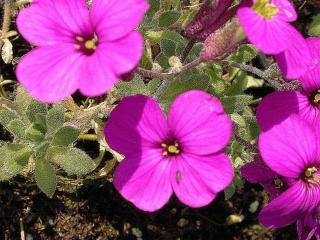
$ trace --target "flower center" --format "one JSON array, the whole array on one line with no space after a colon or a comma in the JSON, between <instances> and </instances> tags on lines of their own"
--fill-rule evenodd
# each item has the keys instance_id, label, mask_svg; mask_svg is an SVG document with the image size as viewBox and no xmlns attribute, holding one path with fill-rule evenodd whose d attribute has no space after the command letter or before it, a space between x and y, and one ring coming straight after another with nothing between
<instances>
[{"instance_id":1,"label":"flower center","mask_svg":"<svg viewBox=\"0 0 320 240\"><path fill-rule=\"evenodd\" d=\"M161 146L163 149L163 156L175 156L179 154L180 152L180 148L178 143L176 142L172 143L174 144L170 144L162 143Z\"/></svg>"},{"instance_id":2,"label":"flower center","mask_svg":"<svg viewBox=\"0 0 320 240\"><path fill-rule=\"evenodd\" d=\"M318 174L318 170L317 167L313 166L314 167L308 167L305 171L302 177L305 182L309 183L318 184L320 183L320 179Z\"/></svg>"},{"instance_id":3,"label":"flower center","mask_svg":"<svg viewBox=\"0 0 320 240\"><path fill-rule=\"evenodd\" d=\"M309 100L311 103L311 104L316 106L320 105L320 89L318 90L317 90L313 92L309 95Z\"/></svg>"},{"instance_id":4,"label":"flower center","mask_svg":"<svg viewBox=\"0 0 320 240\"><path fill-rule=\"evenodd\" d=\"M274 183L277 189L278 188L280 189L284 187L284 184L281 179L277 178L275 180L274 178Z\"/></svg>"},{"instance_id":5,"label":"flower center","mask_svg":"<svg viewBox=\"0 0 320 240\"><path fill-rule=\"evenodd\" d=\"M76 36L76 41L75 48L80 51L86 54L86 55L90 55L94 53L97 47L98 43L98 39L94 36L90 38L83 37L79 36Z\"/></svg>"},{"instance_id":6,"label":"flower center","mask_svg":"<svg viewBox=\"0 0 320 240\"><path fill-rule=\"evenodd\" d=\"M254 11L255 11L260 15L267 19L270 19L279 13L280 10L277 7L274 3L270 3L270 0L256 0L252 7Z\"/></svg>"}]
</instances>

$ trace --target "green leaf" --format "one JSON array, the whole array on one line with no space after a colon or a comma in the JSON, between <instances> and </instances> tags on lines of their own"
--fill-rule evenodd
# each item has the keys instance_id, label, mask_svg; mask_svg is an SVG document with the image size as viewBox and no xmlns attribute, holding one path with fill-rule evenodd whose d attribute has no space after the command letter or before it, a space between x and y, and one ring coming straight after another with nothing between
<instances>
[{"instance_id":1,"label":"green leaf","mask_svg":"<svg viewBox=\"0 0 320 240\"><path fill-rule=\"evenodd\" d=\"M225 194L225 199L228 200L233 196L235 192L238 187L242 187L244 183L243 179L242 179L237 173L234 177L232 184L227 188L226 188L224 192Z\"/></svg>"},{"instance_id":2,"label":"green leaf","mask_svg":"<svg viewBox=\"0 0 320 240\"><path fill-rule=\"evenodd\" d=\"M0 181L8 180L22 171L24 167L28 164L28 161L32 153L32 149L29 147L24 145L18 144L9 144L0 148L0 156L1 154L0 163Z\"/></svg>"},{"instance_id":3,"label":"green leaf","mask_svg":"<svg viewBox=\"0 0 320 240\"><path fill-rule=\"evenodd\" d=\"M1 123L4 127L8 127L7 126L10 122L11 121L17 118L18 116L19 115L15 112L8 109L1 109L0 112L0 125Z\"/></svg>"},{"instance_id":4,"label":"green leaf","mask_svg":"<svg viewBox=\"0 0 320 240\"><path fill-rule=\"evenodd\" d=\"M153 79L149 82L148 81L147 87L150 94L154 94L158 88L162 81L159 79L155 79L157 78Z\"/></svg>"},{"instance_id":5,"label":"green leaf","mask_svg":"<svg viewBox=\"0 0 320 240\"><path fill-rule=\"evenodd\" d=\"M48 134L52 134L56 132L57 130L63 126L64 122L64 109L62 106L56 105L48 111L46 118L47 130Z\"/></svg>"},{"instance_id":6,"label":"green leaf","mask_svg":"<svg viewBox=\"0 0 320 240\"><path fill-rule=\"evenodd\" d=\"M36 123L32 123L31 126L28 127L25 132L27 138L32 141L36 142L40 142L44 139L44 135L42 131L42 126Z\"/></svg>"},{"instance_id":7,"label":"green leaf","mask_svg":"<svg viewBox=\"0 0 320 240\"><path fill-rule=\"evenodd\" d=\"M252 103L253 97L249 95L237 95L235 96L227 96L223 97L220 99L224 106L224 110L228 113L230 114L233 113L237 113L243 111L248 105Z\"/></svg>"},{"instance_id":8,"label":"green leaf","mask_svg":"<svg viewBox=\"0 0 320 240\"><path fill-rule=\"evenodd\" d=\"M118 91L119 95L122 97L130 96L138 94L149 95L149 91L148 91L146 86L142 79L139 75L136 75L134 79L132 81L128 82L119 82L115 87Z\"/></svg>"},{"instance_id":9,"label":"green leaf","mask_svg":"<svg viewBox=\"0 0 320 240\"><path fill-rule=\"evenodd\" d=\"M312 21L310 25L309 24L308 33L310 36L314 36L319 37L320 35L320 14L319 14L315 16L314 16Z\"/></svg>"},{"instance_id":10,"label":"green leaf","mask_svg":"<svg viewBox=\"0 0 320 240\"><path fill-rule=\"evenodd\" d=\"M74 127L70 126L64 126L58 130L55 134L52 141L52 144L56 146L67 146L71 144L76 141L79 136L80 132L80 130Z\"/></svg>"},{"instance_id":11,"label":"green leaf","mask_svg":"<svg viewBox=\"0 0 320 240\"><path fill-rule=\"evenodd\" d=\"M38 157L37 159L36 157L35 172L35 176L36 182L41 191L43 192L50 198L53 196L56 190L57 184L57 179L56 174L54 169L50 164L48 160L44 157Z\"/></svg>"},{"instance_id":12,"label":"green leaf","mask_svg":"<svg viewBox=\"0 0 320 240\"><path fill-rule=\"evenodd\" d=\"M174 42L181 42L186 43L186 40L178 33L174 31L147 31L145 37L145 38L158 43L160 44L161 39L165 39L170 40Z\"/></svg>"},{"instance_id":13,"label":"green leaf","mask_svg":"<svg viewBox=\"0 0 320 240\"><path fill-rule=\"evenodd\" d=\"M159 98L160 103L164 110L166 112L169 108L174 99L180 94L187 91L194 89L205 90L207 90L209 86L209 76L205 74L201 73L197 73L195 70L193 74L189 72L185 74L181 74L180 76L173 80L170 80L170 82L166 88L163 93Z\"/></svg>"},{"instance_id":14,"label":"green leaf","mask_svg":"<svg viewBox=\"0 0 320 240\"><path fill-rule=\"evenodd\" d=\"M14 101L18 106L20 110L20 111L24 112L27 108L29 105L32 100L33 102L33 100L32 96L28 94L28 93L22 85L18 85L16 93L15 101Z\"/></svg>"},{"instance_id":15,"label":"green leaf","mask_svg":"<svg viewBox=\"0 0 320 240\"><path fill-rule=\"evenodd\" d=\"M51 161L59 166L63 169L70 175L74 175L81 176L89 173L93 171L96 167L96 166L93 160L86 153L81 150L77 148L59 147L50 147L48 153L50 160Z\"/></svg>"},{"instance_id":16,"label":"green leaf","mask_svg":"<svg viewBox=\"0 0 320 240\"><path fill-rule=\"evenodd\" d=\"M159 18L159 27L166 27L172 25L177 22L180 17L180 12L173 10L169 10L171 11L167 11L161 14Z\"/></svg>"},{"instance_id":17,"label":"green leaf","mask_svg":"<svg viewBox=\"0 0 320 240\"><path fill-rule=\"evenodd\" d=\"M163 39L160 41L160 45L161 51L164 55L168 57L174 56L176 55L175 48L176 50L176 46L175 42L171 41L172 40Z\"/></svg>"},{"instance_id":18,"label":"green leaf","mask_svg":"<svg viewBox=\"0 0 320 240\"><path fill-rule=\"evenodd\" d=\"M46 105L39 102L33 99L27 108L26 113L27 116L31 123L36 121L36 114L41 114L46 115L47 113L47 107Z\"/></svg>"},{"instance_id":19,"label":"green leaf","mask_svg":"<svg viewBox=\"0 0 320 240\"><path fill-rule=\"evenodd\" d=\"M26 134L25 132L27 128L26 124L20 119L18 118L11 121L10 122L7 126L8 131L13 134L16 138L21 139L26 139Z\"/></svg>"}]
</instances>

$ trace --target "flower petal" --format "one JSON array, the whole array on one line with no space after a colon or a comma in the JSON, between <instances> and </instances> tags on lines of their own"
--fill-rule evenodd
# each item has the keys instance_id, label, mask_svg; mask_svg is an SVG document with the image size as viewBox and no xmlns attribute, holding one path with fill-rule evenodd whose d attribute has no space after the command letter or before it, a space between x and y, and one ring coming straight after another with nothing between
<instances>
[{"instance_id":1,"label":"flower petal","mask_svg":"<svg viewBox=\"0 0 320 240\"><path fill-rule=\"evenodd\" d=\"M143 39L140 33L136 32L130 32L127 36L120 39L116 41L111 42L103 43L99 45L97 50L101 52L101 56L104 62L108 64L113 71L118 75L129 72L137 66L143 53Z\"/></svg>"},{"instance_id":2,"label":"flower petal","mask_svg":"<svg viewBox=\"0 0 320 240\"><path fill-rule=\"evenodd\" d=\"M17 18L17 26L19 31L26 40L35 45L42 46L65 43L74 43L76 36L85 36L93 34L93 29L90 24L89 11L87 6L85 0L42 0L33 2L30 6L20 11L20 12Z\"/></svg>"},{"instance_id":3,"label":"flower petal","mask_svg":"<svg viewBox=\"0 0 320 240\"><path fill-rule=\"evenodd\" d=\"M72 44L60 44L60 45L41 47L33 50L23 57L20 61L17 67L16 72L17 77L21 84L25 86L28 91L32 96L40 101L51 103L61 101L75 92L78 86L78 81L80 77L79 73L82 62L82 56L77 52Z\"/></svg>"},{"instance_id":4,"label":"flower petal","mask_svg":"<svg viewBox=\"0 0 320 240\"><path fill-rule=\"evenodd\" d=\"M249 182L254 183L261 183L276 179L278 176L278 174L277 174L268 167L262 163L259 163L256 161L244 165L241 169L241 173Z\"/></svg>"},{"instance_id":5,"label":"flower petal","mask_svg":"<svg viewBox=\"0 0 320 240\"><path fill-rule=\"evenodd\" d=\"M261 223L267 227L273 228L282 227L292 223L297 220L302 216L316 207L320 200L319 195L320 193L318 187L308 186L304 182L299 181L278 197L272 201L260 212L259 219L260 223Z\"/></svg>"},{"instance_id":6,"label":"flower petal","mask_svg":"<svg viewBox=\"0 0 320 240\"><path fill-rule=\"evenodd\" d=\"M168 124L174 135L182 146L184 152L193 153L199 155L204 155L214 153L224 148L230 139L231 136L232 126L230 119L224 111L222 105L217 98L205 92L196 90L192 90L178 96L173 103L169 111L168 118Z\"/></svg>"},{"instance_id":7,"label":"flower petal","mask_svg":"<svg viewBox=\"0 0 320 240\"><path fill-rule=\"evenodd\" d=\"M105 127L105 136L107 141L111 148L126 155L127 154L139 152L146 148L155 148L160 147L161 143L167 139L169 134L169 131L165 117L158 103L154 100L152 98L141 95L132 96L124 98L111 113Z\"/></svg>"},{"instance_id":8,"label":"flower petal","mask_svg":"<svg viewBox=\"0 0 320 240\"><path fill-rule=\"evenodd\" d=\"M251 5L245 4L238 8L237 15L241 25L243 28L250 42L254 44L257 48L266 54L278 54L288 48L288 43L295 41L297 36L300 37L300 34L288 23L283 21L279 18L275 17L270 20L266 19L255 12L251 7Z\"/></svg>"},{"instance_id":9,"label":"flower petal","mask_svg":"<svg viewBox=\"0 0 320 240\"><path fill-rule=\"evenodd\" d=\"M124 1L112 0L93 0L91 11L91 19L95 29L100 41L113 41L121 38L128 34L136 29L138 25L142 20L146 11L149 7L149 5L146 1L142 0L128 0Z\"/></svg>"},{"instance_id":10,"label":"flower petal","mask_svg":"<svg viewBox=\"0 0 320 240\"><path fill-rule=\"evenodd\" d=\"M306 73L313 60L311 55L310 50L305 40L300 33L296 32L292 37L288 48L284 52L280 53L275 56L280 69L284 75L288 79L295 79L300 77Z\"/></svg>"},{"instance_id":11,"label":"flower petal","mask_svg":"<svg viewBox=\"0 0 320 240\"><path fill-rule=\"evenodd\" d=\"M256 115L259 126L264 130L267 130L280 123L287 118L293 114L298 114L310 123L310 124L315 125L320 121L320 111L319 107L312 105L309 100L307 96L297 91L281 91L272 93L263 98L258 107Z\"/></svg>"},{"instance_id":12,"label":"flower petal","mask_svg":"<svg viewBox=\"0 0 320 240\"><path fill-rule=\"evenodd\" d=\"M307 167L314 165L319 164L317 144L318 140L315 133L315 129L304 120L297 115L292 115L277 125L267 131L261 133L259 140L259 148L263 159L268 166L279 175L291 178L299 177Z\"/></svg>"},{"instance_id":13,"label":"flower petal","mask_svg":"<svg viewBox=\"0 0 320 240\"><path fill-rule=\"evenodd\" d=\"M318 227L317 225L317 221L314 219L313 214L309 213L304 217L298 220L296 224L297 226L298 239L301 240L311 240L312 237L315 233Z\"/></svg>"},{"instance_id":14,"label":"flower petal","mask_svg":"<svg viewBox=\"0 0 320 240\"><path fill-rule=\"evenodd\" d=\"M272 0L271 2L275 4L280 11L277 15L277 18L279 18L284 21L291 22L293 22L297 20L297 14L295 10L295 7L287 0Z\"/></svg>"},{"instance_id":15,"label":"flower petal","mask_svg":"<svg viewBox=\"0 0 320 240\"><path fill-rule=\"evenodd\" d=\"M316 90L320 89L320 39L318 38L312 37L314 38L308 38L306 41L310 50L311 55L313 60L309 67L307 72L303 75L300 77L300 81L303 86L304 90L308 92L312 92Z\"/></svg>"},{"instance_id":16,"label":"flower petal","mask_svg":"<svg viewBox=\"0 0 320 240\"><path fill-rule=\"evenodd\" d=\"M170 181L171 165L170 161L164 160L162 154L161 150L148 150L143 152L140 154L134 154L126 157L117 167L114 176L114 185L124 198L131 202L138 208L145 211L155 211L161 208L170 198L173 191Z\"/></svg>"},{"instance_id":17,"label":"flower petal","mask_svg":"<svg viewBox=\"0 0 320 240\"><path fill-rule=\"evenodd\" d=\"M106 57L104 54L105 52L98 47L95 52L95 53L89 56L83 55L84 60L80 70L81 77L79 81L79 88L80 92L84 95L93 97L101 95L105 93L112 88L115 83L120 80L120 76L116 75L109 64L109 60L106 61Z\"/></svg>"},{"instance_id":18,"label":"flower petal","mask_svg":"<svg viewBox=\"0 0 320 240\"><path fill-rule=\"evenodd\" d=\"M230 161L226 155L222 153L218 153L205 156L201 156L190 154L183 154L171 160L173 163L171 175L171 183L175 193L181 202L191 207L201 207L207 205L216 197L217 193L221 191L231 183L233 178L233 168Z\"/></svg>"}]
</instances>

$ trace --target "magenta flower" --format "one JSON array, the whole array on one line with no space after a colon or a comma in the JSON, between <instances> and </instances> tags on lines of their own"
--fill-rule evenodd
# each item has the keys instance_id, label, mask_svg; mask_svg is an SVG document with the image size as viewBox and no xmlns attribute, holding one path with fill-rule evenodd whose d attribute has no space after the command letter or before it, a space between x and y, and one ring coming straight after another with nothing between
<instances>
[{"instance_id":1,"label":"magenta flower","mask_svg":"<svg viewBox=\"0 0 320 240\"><path fill-rule=\"evenodd\" d=\"M260 127L264 130L270 128L287 118L292 114L298 114L308 121L310 123L314 125L318 125L320 120L320 44L320 38L310 38L305 41L307 41L313 60L312 64L310 64L307 72L299 78L303 87L303 91L281 91L272 93L263 98L257 110L257 119Z\"/></svg>"},{"instance_id":2,"label":"magenta flower","mask_svg":"<svg viewBox=\"0 0 320 240\"><path fill-rule=\"evenodd\" d=\"M282 193L268 204L261 212L258 220L267 227L282 227L296 221L303 216L312 211L319 205L320 199L320 152L318 147L320 143L320 139L315 128L306 121L297 115L292 115L269 130L262 133L259 138L259 147L261 155L264 161L269 168L284 178L288 178L291 184L286 191Z\"/></svg>"},{"instance_id":3,"label":"magenta flower","mask_svg":"<svg viewBox=\"0 0 320 240\"><path fill-rule=\"evenodd\" d=\"M64 99L79 89L85 96L95 96L103 94L108 90L119 80L119 76L135 68L139 61L143 52L143 40L140 33L135 31L149 5L143 0L127 0L123 1L107 0L94 0L89 10L85 0L37 0L28 7L20 12L17 19L17 27L24 38L37 47L21 59L16 71L18 80L23 84L33 97L44 102L56 102Z\"/></svg>"},{"instance_id":4,"label":"magenta flower","mask_svg":"<svg viewBox=\"0 0 320 240\"><path fill-rule=\"evenodd\" d=\"M202 91L194 90L178 96L170 108L167 119L164 115L158 103L150 97L140 95L124 98L112 112L105 128L106 139L111 148L125 155L125 159L118 165L114 175L114 185L124 198L130 201L138 208L147 211L155 211L161 208L170 198L174 191L180 201L191 207L201 207L207 205L216 197L217 193L221 191L231 183L233 176L233 168L228 158L223 151L231 136L232 125L220 102L214 97Z\"/></svg>"},{"instance_id":5,"label":"magenta flower","mask_svg":"<svg viewBox=\"0 0 320 240\"><path fill-rule=\"evenodd\" d=\"M277 197L283 192L285 191L290 183L286 178L284 178L272 170L261 160L260 156L257 156L253 162L244 165L241 169L241 173L244 178L248 181L252 183L257 183L261 185L269 194L269 201L272 200Z\"/></svg>"},{"instance_id":6,"label":"magenta flower","mask_svg":"<svg viewBox=\"0 0 320 240\"><path fill-rule=\"evenodd\" d=\"M311 240L314 234L317 240L320 240L320 207L318 206L315 210L305 216L297 221L297 228L298 236L299 240Z\"/></svg>"},{"instance_id":7,"label":"magenta flower","mask_svg":"<svg viewBox=\"0 0 320 240\"><path fill-rule=\"evenodd\" d=\"M244 0L238 10L237 15L241 25L249 40L252 43L260 50L266 54L277 54L277 60L287 79L293 79L302 75L306 70L311 61L311 57L307 46L302 35L289 23L297 20L297 15L293 5L287 0Z\"/></svg>"}]
</instances>

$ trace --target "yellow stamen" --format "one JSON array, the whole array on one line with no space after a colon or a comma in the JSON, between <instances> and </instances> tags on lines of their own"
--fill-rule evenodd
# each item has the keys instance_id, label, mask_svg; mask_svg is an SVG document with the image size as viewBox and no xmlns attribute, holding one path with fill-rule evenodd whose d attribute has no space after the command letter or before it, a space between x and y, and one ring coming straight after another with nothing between
<instances>
[{"instance_id":1,"label":"yellow stamen","mask_svg":"<svg viewBox=\"0 0 320 240\"><path fill-rule=\"evenodd\" d=\"M283 187L283 182L279 179L278 178L274 180L274 182L277 188L279 188Z\"/></svg>"},{"instance_id":2,"label":"yellow stamen","mask_svg":"<svg viewBox=\"0 0 320 240\"><path fill-rule=\"evenodd\" d=\"M96 48L96 44L97 40L95 39L90 39L92 40L87 40L85 43L85 48L89 49L90 50L95 50Z\"/></svg>"},{"instance_id":3,"label":"yellow stamen","mask_svg":"<svg viewBox=\"0 0 320 240\"><path fill-rule=\"evenodd\" d=\"M74 44L75 49L80 50L81 48L81 46L77 44Z\"/></svg>"},{"instance_id":4,"label":"yellow stamen","mask_svg":"<svg viewBox=\"0 0 320 240\"><path fill-rule=\"evenodd\" d=\"M266 18L266 19L270 19L279 13L280 11L274 3L270 3L270 0L256 0L252 7L254 11L255 11L260 15Z\"/></svg>"},{"instance_id":5,"label":"yellow stamen","mask_svg":"<svg viewBox=\"0 0 320 240\"><path fill-rule=\"evenodd\" d=\"M308 168L305 172L305 176L309 178L310 177L315 173L317 172L317 168L315 167L310 167L312 168Z\"/></svg>"},{"instance_id":6,"label":"yellow stamen","mask_svg":"<svg viewBox=\"0 0 320 240\"><path fill-rule=\"evenodd\" d=\"M165 148L167 147L167 144L163 143L160 145Z\"/></svg>"},{"instance_id":7,"label":"yellow stamen","mask_svg":"<svg viewBox=\"0 0 320 240\"><path fill-rule=\"evenodd\" d=\"M168 147L168 151L171 153L176 153L178 150L176 146L171 145Z\"/></svg>"}]
</instances>

